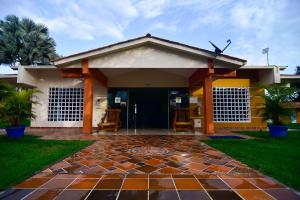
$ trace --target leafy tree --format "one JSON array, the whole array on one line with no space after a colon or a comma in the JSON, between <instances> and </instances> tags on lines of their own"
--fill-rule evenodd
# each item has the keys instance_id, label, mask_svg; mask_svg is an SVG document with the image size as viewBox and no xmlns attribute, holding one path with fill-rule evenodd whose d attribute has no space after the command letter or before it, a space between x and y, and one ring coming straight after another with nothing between
<instances>
[{"instance_id":1,"label":"leafy tree","mask_svg":"<svg viewBox=\"0 0 300 200\"><path fill-rule=\"evenodd\" d=\"M291 86L297 88L299 91L300 89L300 81L298 80L291 82ZM297 66L296 69L295 75L300 75L300 66ZM300 102L300 92L298 92L298 95L296 99L295 100L296 102Z\"/></svg>"},{"instance_id":2,"label":"leafy tree","mask_svg":"<svg viewBox=\"0 0 300 200\"><path fill-rule=\"evenodd\" d=\"M14 126L12 127L20 126L25 120L29 120L35 118L35 116L33 112L32 111L32 104L36 104L37 103L35 99L35 93L40 92L36 89L30 89L14 88L16 87L5 82L0 82L0 94L2 95L0 101L0 122L8 126Z\"/></svg>"},{"instance_id":3,"label":"leafy tree","mask_svg":"<svg viewBox=\"0 0 300 200\"><path fill-rule=\"evenodd\" d=\"M0 20L0 64L4 64L15 65L17 62L23 65L42 64L40 65L49 64L51 60L57 57L55 50L56 45L54 40L49 36L49 31L47 27L41 24L37 24L30 19L26 18L19 19L18 17L13 15L9 15L4 20Z\"/></svg>"},{"instance_id":4,"label":"leafy tree","mask_svg":"<svg viewBox=\"0 0 300 200\"><path fill-rule=\"evenodd\" d=\"M258 111L265 121L266 120L272 120L272 124L275 125L280 125L284 124L284 121L286 117L290 117L292 113L293 109L291 108L290 103L294 101L297 96L297 90L294 88L290 87L286 87L286 85L284 84L275 84L277 83L270 85L261 85L260 87L265 90L265 94L260 96L264 97L265 102L265 106L259 109L258 110Z\"/></svg>"}]
</instances>

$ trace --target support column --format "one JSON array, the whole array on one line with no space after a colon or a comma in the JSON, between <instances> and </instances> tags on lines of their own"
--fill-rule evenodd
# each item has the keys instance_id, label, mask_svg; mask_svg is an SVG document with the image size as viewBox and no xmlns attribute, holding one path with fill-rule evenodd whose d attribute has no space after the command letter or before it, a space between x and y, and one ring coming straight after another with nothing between
<instances>
[{"instance_id":1,"label":"support column","mask_svg":"<svg viewBox=\"0 0 300 200\"><path fill-rule=\"evenodd\" d=\"M84 134L88 134L92 133L92 126L93 106L93 102L94 84L94 80L92 76L89 72L88 64L88 60L83 60L82 63L82 71L84 79L84 102L83 107L84 105L83 112L83 132Z\"/></svg>"},{"instance_id":2,"label":"support column","mask_svg":"<svg viewBox=\"0 0 300 200\"><path fill-rule=\"evenodd\" d=\"M213 99L212 84L213 80L212 75L214 72L213 64L213 60L209 59L208 62L208 74L204 79L203 83L204 107L204 122L205 122L204 126L204 130L205 134L209 135L213 135L214 133L213 113Z\"/></svg>"}]
</instances>

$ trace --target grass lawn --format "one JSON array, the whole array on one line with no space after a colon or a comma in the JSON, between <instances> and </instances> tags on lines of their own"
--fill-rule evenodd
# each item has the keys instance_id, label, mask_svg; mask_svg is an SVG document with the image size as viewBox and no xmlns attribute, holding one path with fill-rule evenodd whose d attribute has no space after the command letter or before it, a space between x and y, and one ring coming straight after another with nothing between
<instances>
[{"instance_id":1,"label":"grass lawn","mask_svg":"<svg viewBox=\"0 0 300 200\"><path fill-rule=\"evenodd\" d=\"M234 158L246 164L251 167L260 171L264 174L268 175L293 188L300 191L300 131L289 131L287 138L270 138L269 133L265 132L244 131L240 133L256 137L259 139L240 140L238 139L223 139L205 140L204 142L209 145L224 152Z\"/></svg>"},{"instance_id":2,"label":"grass lawn","mask_svg":"<svg viewBox=\"0 0 300 200\"><path fill-rule=\"evenodd\" d=\"M36 172L53 163L75 152L92 143L92 141L69 141L47 140L40 140L38 136L25 135L22 139L18 140L9 139L5 136L1 135L0 140L0 190L7 188L14 185L23 180L31 176Z\"/></svg>"}]
</instances>

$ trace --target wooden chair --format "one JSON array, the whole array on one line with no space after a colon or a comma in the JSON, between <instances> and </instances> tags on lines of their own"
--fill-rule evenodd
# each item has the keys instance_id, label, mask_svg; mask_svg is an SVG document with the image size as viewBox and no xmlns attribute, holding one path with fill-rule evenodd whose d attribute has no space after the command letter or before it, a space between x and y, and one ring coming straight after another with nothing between
<instances>
[{"instance_id":1,"label":"wooden chair","mask_svg":"<svg viewBox=\"0 0 300 200\"><path fill-rule=\"evenodd\" d=\"M189 108L178 108L174 110L173 126L173 130L176 132L176 131L181 130L186 131L184 130L189 130L193 131L194 128L193 125L192 121L190 119L189 112Z\"/></svg>"},{"instance_id":2,"label":"wooden chair","mask_svg":"<svg viewBox=\"0 0 300 200\"><path fill-rule=\"evenodd\" d=\"M105 112L105 114L101 120L101 121L98 125L98 131L101 130L110 131L114 131L116 132L121 126L120 115L121 109L107 109Z\"/></svg>"}]
</instances>

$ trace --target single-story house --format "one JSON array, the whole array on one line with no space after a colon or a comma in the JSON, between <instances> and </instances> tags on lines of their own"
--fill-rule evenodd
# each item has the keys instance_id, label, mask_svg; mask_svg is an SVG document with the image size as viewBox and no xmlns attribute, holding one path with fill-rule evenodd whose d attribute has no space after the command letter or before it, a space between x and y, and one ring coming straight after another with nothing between
<instances>
[{"instance_id":1,"label":"single-story house","mask_svg":"<svg viewBox=\"0 0 300 200\"><path fill-rule=\"evenodd\" d=\"M107 108L121 108L121 128L162 128L167 129L172 127L173 108L186 107L190 108L190 118L194 120L195 126L207 134L213 134L218 128L235 128L256 129L265 128L266 124L258 114L257 108L263 106L263 100L260 96L261 92L256 86L259 82L271 84L280 82L280 71L286 68L285 66L246 66L246 60L228 55L222 54L215 56L214 52L196 47L148 35L60 58L54 61L52 66L19 66L16 78L17 83L36 88L42 92L37 94L39 104L32 105L37 117L31 123L31 127L82 127L84 133L92 133L94 127L96 127Z\"/></svg>"}]
</instances>

